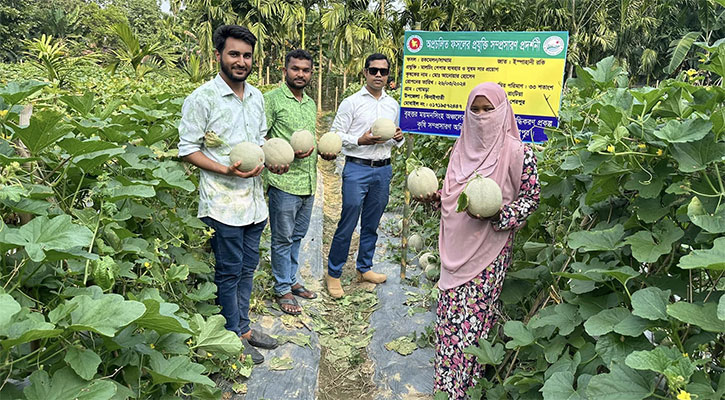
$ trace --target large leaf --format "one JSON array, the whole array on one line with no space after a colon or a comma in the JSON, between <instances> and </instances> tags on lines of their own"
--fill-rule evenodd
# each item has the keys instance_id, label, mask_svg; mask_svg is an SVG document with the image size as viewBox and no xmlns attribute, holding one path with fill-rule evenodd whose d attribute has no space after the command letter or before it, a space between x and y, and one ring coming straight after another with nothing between
<instances>
[{"instance_id":1,"label":"large leaf","mask_svg":"<svg viewBox=\"0 0 725 400\"><path fill-rule=\"evenodd\" d=\"M711 163L722 160L725 155L725 143L715 141L712 135L707 135L704 139L689 143L674 143L672 155L677 161L679 170L686 173L690 173L703 170Z\"/></svg>"},{"instance_id":2,"label":"large leaf","mask_svg":"<svg viewBox=\"0 0 725 400\"><path fill-rule=\"evenodd\" d=\"M70 215L64 214L50 219L44 216L34 218L33 220L17 229L8 233L5 237L4 242L13 244L24 247L32 261L41 262L46 256L46 251L67 252L79 247L88 247L93 237L93 233L86 227L72 223Z\"/></svg>"},{"instance_id":3,"label":"large leaf","mask_svg":"<svg viewBox=\"0 0 725 400\"><path fill-rule=\"evenodd\" d=\"M648 350L653 347L649 341L644 336L636 337L626 337L610 333L599 337L595 346L596 353L600 356L603 361L605 366L611 366L612 363L622 362L623 363L627 355L636 350Z\"/></svg>"},{"instance_id":4,"label":"large leaf","mask_svg":"<svg viewBox=\"0 0 725 400\"><path fill-rule=\"evenodd\" d=\"M621 240L624 235L624 228L620 223L609 229L591 231L581 231L571 233L568 238L568 245L571 249L586 251L605 251L614 250L625 245Z\"/></svg>"},{"instance_id":5,"label":"large leaf","mask_svg":"<svg viewBox=\"0 0 725 400\"><path fill-rule=\"evenodd\" d=\"M693 44L700 36L700 32L693 31L685 34L682 38L673 40L670 44L670 51L671 59L669 65L663 70L668 74L672 74L680 65L684 60Z\"/></svg>"},{"instance_id":6,"label":"large leaf","mask_svg":"<svg viewBox=\"0 0 725 400\"><path fill-rule=\"evenodd\" d=\"M504 326L504 334L514 339L506 343L506 348L510 349L524 347L534 343L535 339L533 335L521 321L507 321Z\"/></svg>"},{"instance_id":7,"label":"large leaf","mask_svg":"<svg viewBox=\"0 0 725 400\"><path fill-rule=\"evenodd\" d=\"M49 83L40 82L35 80L27 80L20 82L10 82L5 86L0 89L0 97L5 100L6 103L13 105L20 103L24 99L38 91Z\"/></svg>"},{"instance_id":8,"label":"large leaf","mask_svg":"<svg viewBox=\"0 0 725 400\"><path fill-rule=\"evenodd\" d=\"M610 373L596 375L590 379L586 392L590 399L603 400L642 400L649 397L654 391L654 381L650 373L641 373L626 366L614 362Z\"/></svg>"},{"instance_id":9,"label":"large leaf","mask_svg":"<svg viewBox=\"0 0 725 400\"><path fill-rule=\"evenodd\" d=\"M707 212L699 198L694 195L689 204L687 210L687 215L694 224L703 229L711 233L725 233L725 204L720 204L716 211L712 213Z\"/></svg>"},{"instance_id":10,"label":"large leaf","mask_svg":"<svg viewBox=\"0 0 725 400\"><path fill-rule=\"evenodd\" d=\"M721 237L714 240L712 249L695 250L691 251L688 255L681 257L677 267L684 269L690 269L703 268L717 270L725 270L725 237Z\"/></svg>"},{"instance_id":11,"label":"large leaf","mask_svg":"<svg viewBox=\"0 0 725 400\"><path fill-rule=\"evenodd\" d=\"M36 155L45 148L56 143L56 141L67 134L72 129L71 126L61 123L64 115L58 112L49 110L44 110L33 114L29 125L25 127L15 127L14 137L21 139L32 155Z\"/></svg>"},{"instance_id":12,"label":"large leaf","mask_svg":"<svg viewBox=\"0 0 725 400\"><path fill-rule=\"evenodd\" d=\"M4 293L0 295L0 327L6 327L9 323L12 317L16 314L21 310L21 306L17 303L11 295Z\"/></svg>"},{"instance_id":13,"label":"large leaf","mask_svg":"<svg viewBox=\"0 0 725 400\"><path fill-rule=\"evenodd\" d=\"M142 301L146 309L145 313L135 322L138 326L156 330L159 334L172 333L193 333L190 329L188 323L175 315L179 308L177 304L163 302L153 299L147 299Z\"/></svg>"},{"instance_id":14,"label":"large leaf","mask_svg":"<svg viewBox=\"0 0 725 400\"><path fill-rule=\"evenodd\" d=\"M688 119L683 122L676 120L671 120L661 129L655 131L654 135L661 139L671 143L682 143L698 141L706 136L710 131L712 127L712 123L710 121L699 118L694 119Z\"/></svg>"},{"instance_id":15,"label":"large leaf","mask_svg":"<svg viewBox=\"0 0 725 400\"><path fill-rule=\"evenodd\" d=\"M479 363L483 365L490 365L495 366L501 363L505 354L505 351L502 344L498 343L492 346L491 343L483 338L479 339L479 346L470 346L464 349L464 353L476 356Z\"/></svg>"},{"instance_id":16,"label":"large leaf","mask_svg":"<svg viewBox=\"0 0 725 400\"><path fill-rule=\"evenodd\" d=\"M625 308L618 307L618 308L603 310L588 319L584 325L586 332L591 336L599 336L604 335L614 330L614 326L618 324L630 315L630 311Z\"/></svg>"},{"instance_id":17,"label":"large leaf","mask_svg":"<svg viewBox=\"0 0 725 400\"><path fill-rule=\"evenodd\" d=\"M670 291L668 290L664 291L656 287L649 287L647 288L641 289L632 294L632 314L644 318L651 320L667 320L667 306L669 303Z\"/></svg>"},{"instance_id":18,"label":"large leaf","mask_svg":"<svg viewBox=\"0 0 725 400\"><path fill-rule=\"evenodd\" d=\"M108 380L96 380L89 382L83 380L74 373L68 366L55 372L51 379L45 370L37 370L30 375L30 386L26 387L23 392L28 400L107 400L112 398L116 392L116 385Z\"/></svg>"},{"instance_id":19,"label":"large leaf","mask_svg":"<svg viewBox=\"0 0 725 400\"><path fill-rule=\"evenodd\" d=\"M672 252L672 246L675 242L683 237L684 232L671 221L668 219L658 222L654 227L652 233L645 231L640 231L627 238L625 242L631 246L633 256L641 263L652 263L657 261L663 255Z\"/></svg>"},{"instance_id":20,"label":"large leaf","mask_svg":"<svg viewBox=\"0 0 725 400\"><path fill-rule=\"evenodd\" d=\"M195 313L190 322L190 326L194 334L194 347L213 353L220 351L230 355L237 355L241 350L241 341L234 332L226 330L224 327L226 321L224 317L220 315L214 315L210 317L205 321L201 315Z\"/></svg>"},{"instance_id":21,"label":"large leaf","mask_svg":"<svg viewBox=\"0 0 725 400\"><path fill-rule=\"evenodd\" d=\"M540 391L543 395L544 400L586 400L586 397L579 394L578 391L573 389L574 375L568 371L555 372L549 379L547 379Z\"/></svg>"},{"instance_id":22,"label":"large leaf","mask_svg":"<svg viewBox=\"0 0 725 400\"><path fill-rule=\"evenodd\" d=\"M694 371L695 367L691 360L682 354L677 348L662 346L650 351L635 351L628 355L625 361L626 365L637 370L649 370L663 374L669 378L673 377L677 377L687 382Z\"/></svg>"},{"instance_id":23,"label":"large leaf","mask_svg":"<svg viewBox=\"0 0 725 400\"><path fill-rule=\"evenodd\" d=\"M66 353L64 360L80 377L86 380L91 380L96 373L98 367L102 361L100 357L93 351L89 349L80 349L74 346L70 346L66 348Z\"/></svg>"},{"instance_id":24,"label":"large leaf","mask_svg":"<svg viewBox=\"0 0 725 400\"><path fill-rule=\"evenodd\" d=\"M720 297L720 298L717 309L717 317L721 320L725 321L725 294Z\"/></svg>"},{"instance_id":25,"label":"large leaf","mask_svg":"<svg viewBox=\"0 0 725 400\"><path fill-rule=\"evenodd\" d=\"M718 333L725 332L725 321L718 318L718 313L717 311L718 305L714 303L707 303L703 305L694 304L681 301L667 306L668 315L676 319L686 323L696 325L706 331Z\"/></svg>"},{"instance_id":26,"label":"large leaf","mask_svg":"<svg viewBox=\"0 0 725 400\"><path fill-rule=\"evenodd\" d=\"M6 336L6 339L0 340L0 344L6 349L10 348L19 344L27 343L38 339L55 337L60 335L64 331L61 329L56 329L55 325L47 322L43 314L36 312L31 312L26 308L15 315L9 323L0 325L0 336Z\"/></svg>"},{"instance_id":27,"label":"large leaf","mask_svg":"<svg viewBox=\"0 0 725 400\"><path fill-rule=\"evenodd\" d=\"M163 164L158 166L153 172L153 176L159 179L167 186L184 190L188 192L192 192L196 190L196 186L192 182L188 180L187 176L184 170L180 165L171 163L173 164Z\"/></svg>"},{"instance_id":28,"label":"large leaf","mask_svg":"<svg viewBox=\"0 0 725 400\"><path fill-rule=\"evenodd\" d=\"M639 337L643 332L651 327L652 323L648 320L635 315L630 315L614 326L614 332L618 333L625 336L635 337Z\"/></svg>"},{"instance_id":29,"label":"large leaf","mask_svg":"<svg viewBox=\"0 0 725 400\"><path fill-rule=\"evenodd\" d=\"M535 329L546 326L553 326L558 328L560 336L565 336L572 333L574 330L582 321L581 317L577 311L577 307L571 304L562 303L552 307L548 307L542 310L537 316L533 318L529 324L529 328Z\"/></svg>"},{"instance_id":30,"label":"large leaf","mask_svg":"<svg viewBox=\"0 0 725 400\"><path fill-rule=\"evenodd\" d=\"M71 320L70 329L80 331L87 330L111 337L120 329L141 317L145 311L145 307L141 302L126 300L121 296L116 294L107 294L99 299L93 299L86 295L77 296L67 302L66 306L74 311L70 312Z\"/></svg>"},{"instance_id":31,"label":"large leaf","mask_svg":"<svg viewBox=\"0 0 725 400\"><path fill-rule=\"evenodd\" d=\"M173 383L185 384L186 383L195 383L212 386L215 385L213 381L203 374L205 370L204 366L191 362L190 358L186 356L176 356L167 360L160 352L152 352L149 361L150 369L147 371L151 374L154 384Z\"/></svg>"},{"instance_id":32,"label":"large leaf","mask_svg":"<svg viewBox=\"0 0 725 400\"><path fill-rule=\"evenodd\" d=\"M120 148L116 145L102 140L98 138L94 138L83 141L75 138L65 138L58 143L58 146L67 152L71 156L78 156L82 155L110 149L115 149Z\"/></svg>"}]
</instances>

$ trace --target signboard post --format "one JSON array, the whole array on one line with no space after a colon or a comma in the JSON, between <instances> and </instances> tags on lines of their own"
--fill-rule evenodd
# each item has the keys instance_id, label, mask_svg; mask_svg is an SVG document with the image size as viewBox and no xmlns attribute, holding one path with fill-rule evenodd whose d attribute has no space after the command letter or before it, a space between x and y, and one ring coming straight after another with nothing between
<instances>
[{"instance_id":1,"label":"signboard post","mask_svg":"<svg viewBox=\"0 0 725 400\"><path fill-rule=\"evenodd\" d=\"M568 40L568 32L442 32L406 31L405 36L400 122L400 126L403 131L411 133L457 137L460 133L468 95L471 89L480 83L488 81L496 82L506 91L515 114L522 140L529 142L542 142L547 139L543 128L558 126L558 114L562 94L564 70Z\"/></svg>"}]
</instances>

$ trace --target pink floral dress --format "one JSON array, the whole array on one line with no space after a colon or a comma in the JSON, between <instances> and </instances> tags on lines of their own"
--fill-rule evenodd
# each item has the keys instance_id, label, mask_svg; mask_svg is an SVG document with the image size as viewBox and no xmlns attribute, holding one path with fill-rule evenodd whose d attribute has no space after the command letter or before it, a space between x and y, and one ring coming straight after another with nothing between
<instances>
[{"instance_id":1,"label":"pink floral dress","mask_svg":"<svg viewBox=\"0 0 725 400\"><path fill-rule=\"evenodd\" d=\"M483 372L483 368L473 356L464 354L464 348L477 344L481 337L486 338L490 329L496 321L496 308L506 272L511 263L512 245L515 231L524 224L526 218L535 211L539 203L540 186L535 155L530 147L526 145L521 185L517 201L503 207L498 221L493 222L495 230L510 230L508 241L496 259L483 270L481 274L463 285L439 293L436 327L435 390L447 393L450 400L466 399L465 391L474 386Z\"/></svg>"}]
</instances>

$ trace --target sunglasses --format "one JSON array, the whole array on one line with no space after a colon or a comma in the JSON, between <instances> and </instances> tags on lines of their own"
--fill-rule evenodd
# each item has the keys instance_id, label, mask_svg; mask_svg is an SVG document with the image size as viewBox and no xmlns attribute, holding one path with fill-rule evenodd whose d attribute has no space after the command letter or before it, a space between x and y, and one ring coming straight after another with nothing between
<instances>
[{"instance_id":1,"label":"sunglasses","mask_svg":"<svg viewBox=\"0 0 725 400\"><path fill-rule=\"evenodd\" d=\"M388 68L384 68L368 67L367 70L369 74L374 76L378 74L379 71L381 75L382 76L388 76L390 72Z\"/></svg>"}]
</instances>

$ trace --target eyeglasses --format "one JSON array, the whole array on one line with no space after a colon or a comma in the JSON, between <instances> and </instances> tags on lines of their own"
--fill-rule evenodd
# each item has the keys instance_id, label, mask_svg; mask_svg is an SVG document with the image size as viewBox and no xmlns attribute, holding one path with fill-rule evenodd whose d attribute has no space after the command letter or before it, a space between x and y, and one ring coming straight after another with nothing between
<instances>
[{"instance_id":1,"label":"eyeglasses","mask_svg":"<svg viewBox=\"0 0 725 400\"><path fill-rule=\"evenodd\" d=\"M384 68L369 67L367 70L369 74L374 76L378 74L378 72L383 76L388 76L390 72L388 68Z\"/></svg>"}]
</instances>

